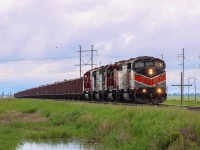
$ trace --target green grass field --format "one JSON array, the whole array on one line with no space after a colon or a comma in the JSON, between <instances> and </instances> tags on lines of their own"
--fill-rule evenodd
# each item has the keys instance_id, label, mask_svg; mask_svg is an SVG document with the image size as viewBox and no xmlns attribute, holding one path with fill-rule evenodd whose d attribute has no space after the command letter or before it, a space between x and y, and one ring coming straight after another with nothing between
<instances>
[{"instance_id":1,"label":"green grass field","mask_svg":"<svg viewBox=\"0 0 200 150\"><path fill-rule=\"evenodd\" d=\"M191 150L191 149L196 150L200 149L200 111L190 111L184 108L180 108L168 107L169 108L154 106L128 106L95 104L67 101L39 100L25 99L0 99L0 149L5 150L16 149L17 146L25 140L38 140L49 139L47 140L78 138L83 139L87 142L92 142L97 141L99 144L101 149L140 150L182 150L186 149Z\"/></svg>"},{"instance_id":2,"label":"green grass field","mask_svg":"<svg viewBox=\"0 0 200 150\"><path fill-rule=\"evenodd\" d=\"M186 96L184 96L183 103L184 106L200 106L200 97L197 97L196 100L195 102L195 97L194 96L190 96L188 101L188 97ZM167 104L180 105L181 103L181 102L180 98L181 100L180 96L168 96L167 101L164 103Z\"/></svg>"}]
</instances>

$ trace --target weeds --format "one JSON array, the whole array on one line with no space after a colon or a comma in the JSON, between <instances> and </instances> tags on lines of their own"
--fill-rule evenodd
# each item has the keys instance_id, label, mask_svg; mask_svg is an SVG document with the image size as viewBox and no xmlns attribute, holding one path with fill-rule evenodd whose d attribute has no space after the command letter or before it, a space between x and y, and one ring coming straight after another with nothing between
<instances>
[{"instance_id":1,"label":"weeds","mask_svg":"<svg viewBox=\"0 0 200 150\"><path fill-rule=\"evenodd\" d=\"M26 113L31 114L36 112L37 110L37 108L29 108L27 109L22 111L22 113Z\"/></svg>"},{"instance_id":2,"label":"weeds","mask_svg":"<svg viewBox=\"0 0 200 150\"><path fill-rule=\"evenodd\" d=\"M27 100L0 100L0 146L4 149L15 149L20 142L24 139L31 139L35 140L42 139L55 139L60 138L64 139L73 138L78 138L99 141L102 145L102 149L143 149L162 150L166 149L170 150L181 149L193 149L195 150L199 148L200 132L200 116L199 112L195 112L189 111L183 108L162 108L151 106L137 106L137 107L90 104L78 102L63 101L37 100L25 99Z\"/></svg>"},{"instance_id":3,"label":"weeds","mask_svg":"<svg viewBox=\"0 0 200 150\"><path fill-rule=\"evenodd\" d=\"M197 100L194 99L194 95L192 98L191 96L189 101L188 98L185 98L183 101L183 105L186 106L200 106L200 97L198 96L197 95ZM165 101L165 104L167 104L180 105L181 100L180 102L180 96L168 96L167 101Z\"/></svg>"},{"instance_id":4,"label":"weeds","mask_svg":"<svg viewBox=\"0 0 200 150\"><path fill-rule=\"evenodd\" d=\"M79 110L75 110L73 111L68 113L67 116L67 120L73 122L75 122L81 115L81 111Z\"/></svg>"}]
</instances>

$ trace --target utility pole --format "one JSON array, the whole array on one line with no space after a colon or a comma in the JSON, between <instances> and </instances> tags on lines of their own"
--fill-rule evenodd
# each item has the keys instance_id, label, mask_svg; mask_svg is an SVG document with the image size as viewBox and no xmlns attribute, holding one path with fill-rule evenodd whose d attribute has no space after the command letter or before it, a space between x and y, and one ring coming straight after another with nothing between
<instances>
[{"instance_id":1,"label":"utility pole","mask_svg":"<svg viewBox=\"0 0 200 150\"><path fill-rule=\"evenodd\" d=\"M183 102L183 87L186 86L193 86L191 85L187 84L189 85L184 85L183 82L183 73L181 71L181 81L180 85L170 85L173 86L177 86L181 87L181 104L180 102L181 106Z\"/></svg>"},{"instance_id":2,"label":"utility pole","mask_svg":"<svg viewBox=\"0 0 200 150\"><path fill-rule=\"evenodd\" d=\"M189 100L189 85L188 87L188 102ZM188 86L190 82L189 83L190 78L188 77L187 81L188 79Z\"/></svg>"},{"instance_id":3,"label":"utility pole","mask_svg":"<svg viewBox=\"0 0 200 150\"><path fill-rule=\"evenodd\" d=\"M188 77L187 81L188 79L188 85L190 84L190 79L194 79L190 77ZM190 86L188 86L188 101L189 101L189 92ZM191 84L193 84L192 82Z\"/></svg>"},{"instance_id":4,"label":"utility pole","mask_svg":"<svg viewBox=\"0 0 200 150\"><path fill-rule=\"evenodd\" d=\"M196 100L196 81L199 80L194 77L194 82L195 94L195 102Z\"/></svg>"},{"instance_id":5,"label":"utility pole","mask_svg":"<svg viewBox=\"0 0 200 150\"><path fill-rule=\"evenodd\" d=\"M195 102L196 100L196 80L197 80L199 79L195 79L195 78L194 76L194 80L195 92Z\"/></svg>"},{"instance_id":6,"label":"utility pole","mask_svg":"<svg viewBox=\"0 0 200 150\"><path fill-rule=\"evenodd\" d=\"M193 78L189 78L187 79L192 79L193 81L192 86L194 83L194 90L195 92L194 91L195 95L195 102L197 99L197 92L196 88L197 90L196 82L198 79L197 80L194 76Z\"/></svg>"},{"instance_id":7,"label":"utility pole","mask_svg":"<svg viewBox=\"0 0 200 150\"><path fill-rule=\"evenodd\" d=\"M93 51L93 45L91 45L91 69L93 69L93 53L94 49Z\"/></svg>"},{"instance_id":8,"label":"utility pole","mask_svg":"<svg viewBox=\"0 0 200 150\"><path fill-rule=\"evenodd\" d=\"M80 66L80 78L82 75L82 70L81 70L83 65L86 66L87 65L91 65L91 69L93 69L93 66L97 64L94 64L93 61L93 57L94 59L93 54L93 52L96 51L96 52L98 51L93 49L94 45L91 45L91 50L83 50L82 49L80 44L79 48L80 46L80 50L76 52L79 52L80 54L80 64L78 65L74 65L76 66ZM90 59L86 64L82 58L82 53L85 52L90 52L91 51L91 57ZM91 64L88 63L91 62Z\"/></svg>"},{"instance_id":9,"label":"utility pole","mask_svg":"<svg viewBox=\"0 0 200 150\"><path fill-rule=\"evenodd\" d=\"M183 98L183 84L184 86L183 81L183 73L181 71L181 104L182 106Z\"/></svg>"},{"instance_id":10,"label":"utility pole","mask_svg":"<svg viewBox=\"0 0 200 150\"><path fill-rule=\"evenodd\" d=\"M182 84L184 85L184 66L185 68L184 60L185 58L184 49L183 47L183 51L182 54L179 54L178 57L182 57L182 64L178 64L181 65L182 65ZM184 86L183 89L182 88L184 94Z\"/></svg>"},{"instance_id":11,"label":"utility pole","mask_svg":"<svg viewBox=\"0 0 200 150\"><path fill-rule=\"evenodd\" d=\"M81 71L82 73L81 66L81 45L79 46L80 48L80 78L81 76Z\"/></svg>"}]
</instances>

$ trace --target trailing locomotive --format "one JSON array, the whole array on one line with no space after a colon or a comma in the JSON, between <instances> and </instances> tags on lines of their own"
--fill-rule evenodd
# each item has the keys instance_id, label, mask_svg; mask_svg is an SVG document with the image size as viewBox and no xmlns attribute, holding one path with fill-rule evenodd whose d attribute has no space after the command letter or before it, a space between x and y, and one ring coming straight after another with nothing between
<instances>
[{"instance_id":1,"label":"trailing locomotive","mask_svg":"<svg viewBox=\"0 0 200 150\"><path fill-rule=\"evenodd\" d=\"M63 99L71 99L105 101L118 101L122 102L127 101L138 103L161 103L165 101L167 97L166 80L166 72L165 70L166 66L164 61L158 58L147 56L144 56L121 61L87 71L82 78L80 78L69 80L65 80L61 82L57 82L52 84L39 87L31 89L16 93L13 97L20 98L40 98Z\"/></svg>"}]
</instances>

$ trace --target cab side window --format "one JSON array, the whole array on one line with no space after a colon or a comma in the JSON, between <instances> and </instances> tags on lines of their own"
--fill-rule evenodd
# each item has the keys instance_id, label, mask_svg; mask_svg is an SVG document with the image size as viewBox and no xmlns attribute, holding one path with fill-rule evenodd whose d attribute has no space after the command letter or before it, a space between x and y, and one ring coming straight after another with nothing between
<instances>
[{"instance_id":1,"label":"cab side window","mask_svg":"<svg viewBox=\"0 0 200 150\"><path fill-rule=\"evenodd\" d=\"M117 69L118 71L122 71L122 65L118 65Z\"/></svg>"}]
</instances>

